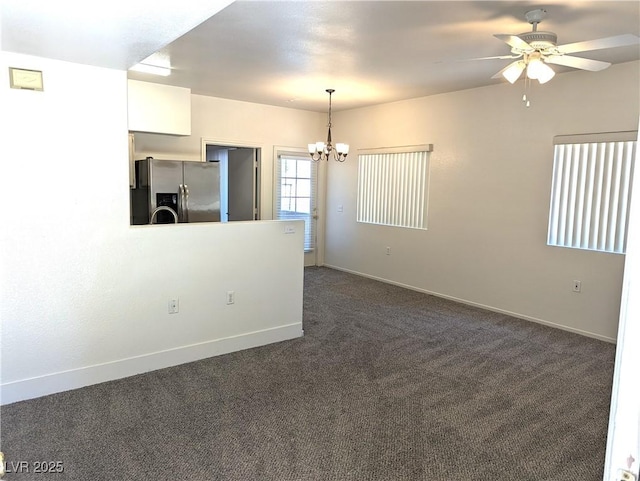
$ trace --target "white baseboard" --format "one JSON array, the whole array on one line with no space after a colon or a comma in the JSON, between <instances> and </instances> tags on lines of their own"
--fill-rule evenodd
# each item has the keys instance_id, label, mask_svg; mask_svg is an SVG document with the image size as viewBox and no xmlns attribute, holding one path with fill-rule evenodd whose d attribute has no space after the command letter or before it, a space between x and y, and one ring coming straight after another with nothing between
<instances>
[{"instance_id":1,"label":"white baseboard","mask_svg":"<svg viewBox=\"0 0 640 481\"><path fill-rule=\"evenodd\" d=\"M228 353L292 339L303 336L302 323L296 323L283 326L195 344L114 361L7 383L0 385L0 404L3 405L87 386L199 360Z\"/></svg>"},{"instance_id":2,"label":"white baseboard","mask_svg":"<svg viewBox=\"0 0 640 481\"><path fill-rule=\"evenodd\" d=\"M436 292L397 282L375 276L336 266L325 264L324 267L330 268L379 281L385 283L401 287L415 291L447 299L464 304L507 315L512 317L537 323L600 340L611 343L616 343L616 339L594 333L533 317L478 303Z\"/></svg>"}]
</instances>

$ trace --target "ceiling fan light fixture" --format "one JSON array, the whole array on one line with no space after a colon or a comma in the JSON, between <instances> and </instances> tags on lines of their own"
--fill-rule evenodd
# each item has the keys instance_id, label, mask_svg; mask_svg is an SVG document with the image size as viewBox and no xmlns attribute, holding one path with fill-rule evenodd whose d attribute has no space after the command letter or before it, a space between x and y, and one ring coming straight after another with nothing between
<instances>
[{"instance_id":1,"label":"ceiling fan light fixture","mask_svg":"<svg viewBox=\"0 0 640 481\"><path fill-rule=\"evenodd\" d=\"M538 78L537 79L540 84L543 84L547 82L552 79L555 75L555 71L545 63L542 63L542 67L543 67L538 74Z\"/></svg>"},{"instance_id":2,"label":"ceiling fan light fixture","mask_svg":"<svg viewBox=\"0 0 640 481\"><path fill-rule=\"evenodd\" d=\"M531 58L530 57L526 72L528 78L538 80L542 84L547 82L554 77L555 73L550 67L543 62L539 54Z\"/></svg>"},{"instance_id":3,"label":"ceiling fan light fixture","mask_svg":"<svg viewBox=\"0 0 640 481\"><path fill-rule=\"evenodd\" d=\"M512 84L516 82L525 68L527 64L522 60L512 64L512 65L503 72L503 77Z\"/></svg>"},{"instance_id":4,"label":"ceiling fan light fixture","mask_svg":"<svg viewBox=\"0 0 640 481\"><path fill-rule=\"evenodd\" d=\"M528 60L528 66L527 64L526 74L529 79L537 79L539 75L540 71L540 66L542 63L538 55L537 57L532 55Z\"/></svg>"}]
</instances>

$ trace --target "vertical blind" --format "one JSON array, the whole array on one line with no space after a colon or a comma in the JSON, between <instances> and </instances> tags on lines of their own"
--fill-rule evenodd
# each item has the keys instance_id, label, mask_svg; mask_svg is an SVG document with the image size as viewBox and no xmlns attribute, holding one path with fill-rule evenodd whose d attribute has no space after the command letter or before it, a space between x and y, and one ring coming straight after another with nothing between
<instances>
[{"instance_id":1,"label":"vertical blind","mask_svg":"<svg viewBox=\"0 0 640 481\"><path fill-rule=\"evenodd\" d=\"M276 164L275 203L275 214L277 219L286 220L305 220L304 248L306 253L315 249L316 237L316 217L317 163L311 161L308 155L278 154L278 159Z\"/></svg>"},{"instance_id":2,"label":"vertical blind","mask_svg":"<svg viewBox=\"0 0 640 481\"><path fill-rule=\"evenodd\" d=\"M553 245L616 253L625 253L626 236L634 161L636 154L636 141L630 140L611 141L576 143L556 143L554 150L554 164L550 208L548 236L548 244Z\"/></svg>"},{"instance_id":3,"label":"vertical blind","mask_svg":"<svg viewBox=\"0 0 640 481\"><path fill-rule=\"evenodd\" d=\"M359 154L358 177L357 222L422 229L426 229L427 223L428 151L416 151L410 152Z\"/></svg>"}]
</instances>

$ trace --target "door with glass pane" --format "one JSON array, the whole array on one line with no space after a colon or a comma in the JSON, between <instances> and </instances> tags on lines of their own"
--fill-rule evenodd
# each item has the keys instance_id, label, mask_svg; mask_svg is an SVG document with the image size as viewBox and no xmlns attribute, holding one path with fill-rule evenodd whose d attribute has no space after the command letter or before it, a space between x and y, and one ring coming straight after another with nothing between
<instances>
[{"instance_id":1,"label":"door with glass pane","mask_svg":"<svg viewBox=\"0 0 640 481\"><path fill-rule=\"evenodd\" d=\"M317 204L317 183L318 163L311 161L308 154L281 153L277 155L275 204L275 218L284 220L291 219L300 219L305 221L304 245L305 257L305 266L317 264L317 221L318 217Z\"/></svg>"}]
</instances>

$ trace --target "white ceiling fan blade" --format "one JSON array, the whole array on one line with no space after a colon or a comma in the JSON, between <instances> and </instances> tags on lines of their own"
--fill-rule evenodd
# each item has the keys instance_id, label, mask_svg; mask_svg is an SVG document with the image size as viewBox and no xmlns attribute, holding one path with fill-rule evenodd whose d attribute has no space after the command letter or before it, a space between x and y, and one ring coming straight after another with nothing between
<instances>
[{"instance_id":1,"label":"white ceiling fan blade","mask_svg":"<svg viewBox=\"0 0 640 481\"><path fill-rule=\"evenodd\" d=\"M434 63L464 62L469 61L484 60L499 59L516 59L522 57L522 55L504 55L502 56L494 56L482 57L470 58L458 59L454 59L443 61L438 61Z\"/></svg>"},{"instance_id":2,"label":"white ceiling fan blade","mask_svg":"<svg viewBox=\"0 0 640 481\"><path fill-rule=\"evenodd\" d=\"M513 76L516 80L518 78L526 66L525 62L520 60L513 62L508 65L491 77L493 79L502 78L505 71L512 69L514 74ZM509 80L512 84L511 80Z\"/></svg>"},{"instance_id":3,"label":"white ceiling fan blade","mask_svg":"<svg viewBox=\"0 0 640 481\"><path fill-rule=\"evenodd\" d=\"M509 45L513 48L524 51L530 51L535 50L529 44L517 36L508 34L496 34L493 36L503 41Z\"/></svg>"},{"instance_id":4,"label":"white ceiling fan blade","mask_svg":"<svg viewBox=\"0 0 640 481\"><path fill-rule=\"evenodd\" d=\"M514 59L522 57L522 55L505 55L501 56L493 56L483 57L464 59L463 59L459 61L472 60L480 60L501 59Z\"/></svg>"},{"instance_id":5,"label":"white ceiling fan blade","mask_svg":"<svg viewBox=\"0 0 640 481\"><path fill-rule=\"evenodd\" d=\"M624 34L605 38L562 45L557 47L560 52L565 53L574 53L578 52L620 47L634 45L638 45L640 41L638 36L631 34Z\"/></svg>"},{"instance_id":6,"label":"white ceiling fan blade","mask_svg":"<svg viewBox=\"0 0 640 481\"><path fill-rule=\"evenodd\" d=\"M565 55L560 55L558 56L550 56L545 58L545 62L548 63L566 66L579 69L591 71L599 71L605 69L611 65L612 63Z\"/></svg>"}]
</instances>

